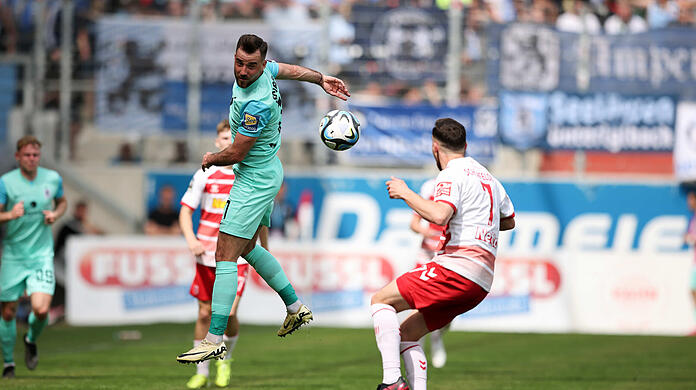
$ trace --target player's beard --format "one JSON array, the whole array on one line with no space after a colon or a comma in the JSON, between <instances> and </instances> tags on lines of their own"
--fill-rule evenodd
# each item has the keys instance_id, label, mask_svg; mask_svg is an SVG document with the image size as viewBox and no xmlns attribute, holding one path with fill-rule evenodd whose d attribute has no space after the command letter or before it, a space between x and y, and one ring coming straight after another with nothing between
<instances>
[{"instance_id":1,"label":"player's beard","mask_svg":"<svg viewBox=\"0 0 696 390\"><path fill-rule=\"evenodd\" d=\"M434 151L433 154L434 158L436 162L436 167L437 165L438 170L442 171L441 162L440 164L439 155L439 151Z\"/></svg>"},{"instance_id":2,"label":"player's beard","mask_svg":"<svg viewBox=\"0 0 696 390\"><path fill-rule=\"evenodd\" d=\"M237 74L235 74L235 78L237 85L243 88L247 88L248 87L256 81L260 76L263 71L262 69L260 72L255 75L249 77L245 79L241 79Z\"/></svg>"}]
</instances>

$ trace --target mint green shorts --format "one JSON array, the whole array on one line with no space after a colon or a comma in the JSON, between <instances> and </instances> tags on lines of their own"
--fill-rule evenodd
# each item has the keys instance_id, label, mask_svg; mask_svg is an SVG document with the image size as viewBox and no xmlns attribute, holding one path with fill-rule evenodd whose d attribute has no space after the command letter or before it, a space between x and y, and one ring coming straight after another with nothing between
<instances>
[{"instance_id":1,"label":"mint green shorts","mask_svg":"<svg viewBox=\"0 0 696 390\"><path fill-rule=\"evenodd\" d=\"M234 166L235 178L223 215L220 226L220 231L227 234L247 239L252 239L260 225L270 226L270 217L273 207L273 202L281 186L283 179L283 169L282 164L277 156L263 168L253 168L238 165Z\"/></svg>"},{"instance_id":2,"label":"mint green shorts","mask_svg":"<svg viewBox=\"0 0 696 390\"><path fill-rule=\"evenodd\" d=\"M3 260L0 266L0 301L5 302L17 301L23 294L26 290L27 296L39 291L53 296L55 289L55 281L53 259L51 256L46 258L27 260Z\"/></svg>"}]
</instances>

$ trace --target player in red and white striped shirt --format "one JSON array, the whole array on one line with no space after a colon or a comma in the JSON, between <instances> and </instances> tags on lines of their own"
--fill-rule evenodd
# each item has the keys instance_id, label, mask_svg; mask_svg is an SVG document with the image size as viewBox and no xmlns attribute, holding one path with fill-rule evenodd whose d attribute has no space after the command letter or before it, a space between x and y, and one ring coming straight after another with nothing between
<instances>
[{"instance_id":1,"label":"player in red and white striped shirt","mask_svg":"<svg viewBox=\"0 0 696 390\"><path fill-rule=\"evenodd\" d=\"M198 299L199 309L194 334L194 347L204 338L210 325L212 292L215 279L215 253L219 228L229 193L233 185L235 176L231 167L220 167L214 166L204 171L200 168L194 175L186 192L182 197L179 224L188 244L189 248L196 259L196 273L190 291L191 295ZM250 265L241 257L238 262L238 281L237 296L232 307L226 331L223 338L229 350L223 361L217 361L216 386L225 387L230 383L231 366L231 355L238 338L239 322L236 314L240 298L243 292ZM201 388L207 384L210 359L197 364L197 373L187 382L187 387L192 389ZM228 120L224 119L217 126L216 146L220 151L231 144L231 134ZM201 213L197 234L193 232L192 215L199 206ZM262 228L260 235L261 246L268 249L267 241L268 233L267 228Z\"/></svg>"},{"instance_id":2,"label":"player in red and white striped shirt","mask_svg":"<svg viewBox=\"0 0 696 390\"><path fill-rule=\"evenodd\" d=\"M514 208L502 185L481 165L470 157L466 157L466 130L461 124L450 118L436 120L432 135L432 150L438 167L441 171L437 178L434 200L425 199L409 189L403 180L394 177L386 183L390 198L402 199L423 218L433 223L446 226L437 254L429 263L411 270L390 283L373 296L371 308L377 342L382 357L383 379L378 389L405 390L410 388L400 376L400 353L403 357L408 380L413 390L426 389L427 361L418 340L429 332L440 328L452 321L456 316L472 309L484 299L491 287L499 231L514 228ZM408 309L416 310L399 326L396 313Z\"/></svg>"}]
</instances>

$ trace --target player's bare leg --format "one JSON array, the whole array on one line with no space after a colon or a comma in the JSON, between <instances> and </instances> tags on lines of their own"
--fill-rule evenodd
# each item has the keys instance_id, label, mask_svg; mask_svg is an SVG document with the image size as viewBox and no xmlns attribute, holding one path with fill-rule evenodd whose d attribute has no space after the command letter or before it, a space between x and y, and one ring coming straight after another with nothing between
<instances>
[{"instance_id":1,"label":"player's bare leg","mask_svg":"<svg viewBox=\"0 0 696 390\"><path fill-rule=\"evenodd\" d=\"M409 305L401 295L397 286L396 281L392 281L373 296L371 302L371 309L374 326L377 345L382 357L383 375L382 382L376 389L393 390L405 390L409 388L401 376L400 363L400 349L401 339L398 319L396 313L410 308ZM416 346L418 338L416 338Z\"/></svg>"},{"instance_id":2,"label":"player's bare leg","mask_svg":"<svg viewBox=\"0 0 696 390\"><path fill-rule=\"evenodd\" d=\"M23 339L25 346L25 363L30 370L35 369L38 363L38 352L36 342L48 322L48 313L52 299L52 295L46 293L36 292L30 296L32 310L28 319L29 330Z\"/></svg>"},{"instance_id":3,"label":"player's bare leg","mask_svg":"<svg viewBox=\"0 0 696 390\"><path fill-rule=\"evenodd\" d=\"M13 354L17 335L16 334L16 319L17 301L0 302L0 314L3 318L0 322L0 338L4 363L3 368L3 379L15 378L15 363L13 358Z\"/></svg>"}]
</instances>

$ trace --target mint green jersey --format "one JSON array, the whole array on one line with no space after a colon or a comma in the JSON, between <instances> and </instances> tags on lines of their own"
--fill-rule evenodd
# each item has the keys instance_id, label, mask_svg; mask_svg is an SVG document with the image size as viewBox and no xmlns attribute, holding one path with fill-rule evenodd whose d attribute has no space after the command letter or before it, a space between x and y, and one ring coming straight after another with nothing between
<instances>
[{"instance_id":1,"label":"mint green jersey","mask_svg":"<svg viewBox=\"0 0 696 390\"><path fill-rule=\"evenodd\" d=\"M233 94L229 114L229 120L233 141L238 133L247 136L256 137L257 141L240 164L255 168L262 168L275 157L281 142L280 137L282 102L280 94L275 79L278 73L279 67L275 61L267 61L266 67L260 77L252 84L246 88L241 88L235 83L233 87Z\"/></svg>"},{"instance_id":2,"label":"mint green jersey","mask_svg":"<svg viewBox=\"0 0 696 390\"><path fill-rule=\"evenodd\" d=\"M19 202L24 202L24 216L6 222L7 228L3 243L2 260L30 260L54 256L52 229L50 225L45 224L43 210L54 210L54 200L63 197L62 177L53 170L38 167L36 178L32 181L27 180L18 169L13 170L0 177L0 205L4 205L4 210L8 211Z\"/></svg>"}]
</instances>

